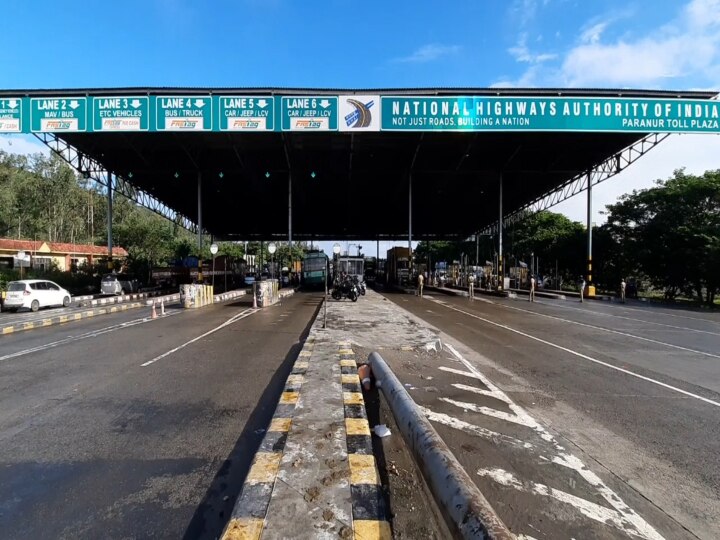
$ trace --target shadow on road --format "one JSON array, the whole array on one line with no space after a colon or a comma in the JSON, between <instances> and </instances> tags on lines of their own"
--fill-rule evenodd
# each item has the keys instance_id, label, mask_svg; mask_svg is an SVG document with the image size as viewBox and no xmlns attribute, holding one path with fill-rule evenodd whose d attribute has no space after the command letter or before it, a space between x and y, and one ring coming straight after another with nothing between
<instances>
[{"instance_id":1,"label":"shadow on road","mask_svg":"<svg viewBox=\"0 0 720 540\"><path fill-rule=\"evenodd\" d=\"M242 432L233 449L224 461L195 512L183 536L184 540L212 540L219 538L230 516L256 453L263 439L294 363L307 337L320 308L318 304L313 316L300 335L298 341L291 347L279 368L275 373L249 417Z\"/></svg>"}]
</instances>

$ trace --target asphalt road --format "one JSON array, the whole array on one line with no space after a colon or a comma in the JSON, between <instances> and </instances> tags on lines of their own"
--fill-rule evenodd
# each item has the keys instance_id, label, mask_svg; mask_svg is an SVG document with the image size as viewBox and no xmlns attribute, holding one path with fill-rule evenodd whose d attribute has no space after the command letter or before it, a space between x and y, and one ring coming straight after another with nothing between
<instances>
[{"instance_id":1,"label":"asphalt road","mask_svg":"<svg viewBox=\"0 0 720 540\"><path fill-rule=\"evenodd\" d=\"M169 309L167 317L151 320L143 309L6 336L0 336L0 533L1 538L215 538L222 530L283 387L284 381L322 297L303 294L284 299L281 305L255 311L247 298L198 310Z\"/></svg>"},{"instance_id":2,"label":"asphalt road","mask_svg":"<svg viewBox=\"0 0 720 540\"><path fill-rule=\"evenodd\" d=\"M385 296L464 345L461 349L428 356L412 352L389 353L391 365L416 401L426 409L433 424L503 518L513 529L533 538L720 538L720 316L713 314L615 303L542 300L481 298L474 301L432 293L423 300L411 295L389 294ZM576 455L587 467L567 457ZM629 508L613 499L615 492Z\"/></svg>"}]
</instances>

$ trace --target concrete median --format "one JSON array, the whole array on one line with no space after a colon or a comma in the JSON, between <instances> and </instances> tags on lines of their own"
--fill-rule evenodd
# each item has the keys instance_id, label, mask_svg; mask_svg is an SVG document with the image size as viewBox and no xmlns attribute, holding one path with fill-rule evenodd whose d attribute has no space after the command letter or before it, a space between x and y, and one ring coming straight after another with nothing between
<instances>
[{"instance_id":1,"label":"concrete median","mask_svg":"<svg viewBox=\"0 0 720 540\"><path fill-rule=\"evenodd\" d=\"M463 539L473 539L484 538L502 540L510 540L515 538L498 516L467 473L419 409L413 400L383 359L376 351L369 355L368 361L377 380L381 381L380 388L389 405L406 443L410 449L449 527Z\"/></svg>"}]
</instances>

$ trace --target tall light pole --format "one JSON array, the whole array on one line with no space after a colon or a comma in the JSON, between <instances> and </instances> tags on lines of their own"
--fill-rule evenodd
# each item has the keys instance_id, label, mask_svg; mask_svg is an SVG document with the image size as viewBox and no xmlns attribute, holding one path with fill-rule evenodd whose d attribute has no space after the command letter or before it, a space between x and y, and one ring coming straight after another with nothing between
<instances>
[{"instance_id":1,"label":"tall light pole","mask_svg":"<svg viewBox=\"0 0 720 540\"><path fill-rule=\"evenodd\" d=\"M218 251L218 245L214 243L212 243L210 247L210 249L212 256L212 284L214 290L215 270L215 256Z\"/></svg>"},{"instance_id":2,"label":"tall light pole","mask_svg":"<svg viewBox=\"0 0 720 540\"><path fill-rule=\"evenodd\" d=\"M326 328L327 320L327 314L328 292L328 274L329 260L326 261L325 282L325 292L324 311L324 315L323 328ZM341 247L339 243L335 243L333 246L333 250L334 258L338 256L341 250Z\"/></svg>"},{"instance_id":3,"label":"tall light pole","mask_svg":"<svg viewBox=\"0 0 720 540\"><path fill-rule=\"evenodd\" d=\"M268 246L268 251L271 255L272 259L271 266L271 279L274 279L274 255L276 251L277 247L272 241Z\"/></svg>"}]
</instances>

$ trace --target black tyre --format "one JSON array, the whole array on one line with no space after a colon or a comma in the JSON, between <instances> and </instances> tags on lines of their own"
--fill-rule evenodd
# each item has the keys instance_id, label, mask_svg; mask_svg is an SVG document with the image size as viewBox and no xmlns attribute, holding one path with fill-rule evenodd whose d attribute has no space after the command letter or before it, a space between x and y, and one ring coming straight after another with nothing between
<instances>
[{"instance_id":1,"label":"black tyre","mask_svg":"<svg viewBox=\"0 0 720 540\"><path fill-rule=\"evenodd\" d=\"M65 296L63 299L63 304L62 302L63 307L69 307L71 300L69 296Z\"/></svg>"},{"instance_id":2,"label":"black tyre","mask_svg":"<svg viewBox=\"0 0 720 540\"><path fill-rule=\"evenodd\" d=\"M37 300L33 300L31 304L31 308L30 308L32 312L37 312L39 309L39 303Z\"/></svg>"},{"instance_id":3,"label":"black tyre","mask_svg":"<svg viewBox=\"0 0 720 540\"><path fill-rule=\"evenodd\" d=\"M339 291L335 290L333 290L331 294L332 298L336 300L340 300L341 299L341 295Z\"/></svg>"},{"instance_id":4,"label":"black tyre","mask_svg":"<svg viewBox=\"0 0 720 540\"><path fill-rule=\"evenodd\" d=\"M354 302L356 302L358 299L358 294L354 291L350 291L348 295L349 299L350 299Z\"/></svg>"}]
</instances>

